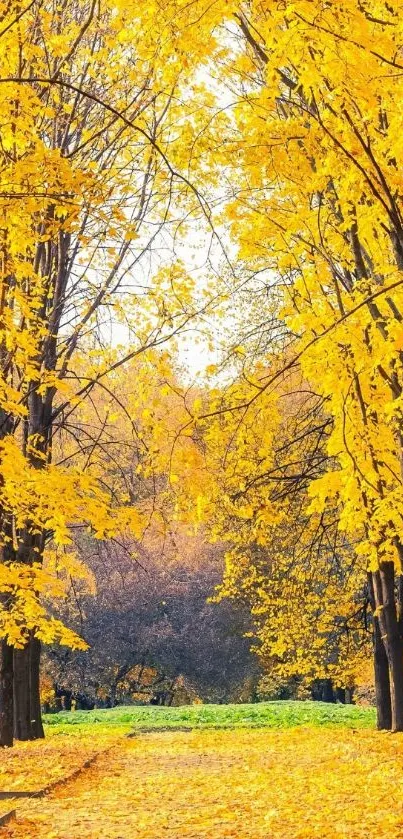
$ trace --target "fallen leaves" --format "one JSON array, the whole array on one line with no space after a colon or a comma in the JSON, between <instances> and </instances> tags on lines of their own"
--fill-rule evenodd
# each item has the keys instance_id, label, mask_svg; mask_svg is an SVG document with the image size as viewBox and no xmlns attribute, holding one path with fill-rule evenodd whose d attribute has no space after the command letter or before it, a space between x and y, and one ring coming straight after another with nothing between
<instances>
[{"instance_id":1,"label":"fallen leaves","mask_svg":"<svg viewBox=\"0 0 403 839\"><path fill-rule=\"evenodd\" d=\"M45 788L50 785L65 778L80 767L84 762L105 749L116 741L117 735L122 733L122 726L118 729L110 726L98 726L90 732L71 729L68 733L63 732L50 732L46 739L26 742L19 742L11 749L3 749L1 753L0 780L0 791L20 792L25 791L33 792Z\"/></svg>"},{"instance_id":2,"label":"fallen leaves","mask_svg":"<svg viewBox=\"0 0 403 839\"><path fill-rule=\"evenodd\" d=\"M403 828L403 736L365 731L360 732L301 728L281 731L263 730L168 732L143 735L122 742L81 776L42 800L24 801L19 809L19 822L4 828L7 839L117 839L161 837L168 839L293 839L316 839L328 834L330 826L332 839L365 839L369 836L386 837L401 835Z\"/></svg>"}]
</instances>

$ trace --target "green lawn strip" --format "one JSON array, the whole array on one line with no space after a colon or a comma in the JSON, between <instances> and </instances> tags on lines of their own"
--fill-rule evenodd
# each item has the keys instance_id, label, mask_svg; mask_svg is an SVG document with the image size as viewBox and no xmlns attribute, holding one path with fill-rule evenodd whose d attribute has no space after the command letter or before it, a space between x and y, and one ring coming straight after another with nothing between
<instances>
[{"instance_id":1,"label":"green lawn strip","mask_svg":"<svg viewBox=\"0 0 403 839\"><path fill-rule=\"evenodd\" d=\"M248 727L287 728L298 726L316 726L371 729L375 727L375 708L315 702L279 701L263 703L235 705L195 705L170 708L150 706L121 706L111 709L101 709L86 711L63 712L45 715L45 723L49 733L76 734L86 731L93 725L112 725L122 732L165 729L242 728Z\"/></svg>"},{"instance_id":2,"label":"green lawn strip","mask_svg":"<svg viewBox=\"0 0 403 839\"><path fill-rule=\"evenodd\" d=\"M101 740L103 734L108 735L108 739L114 736L118 739L131 731L133 727L132 722L126 718L122 720L116 718L116 716L109 716L110 709L106 709L107 713L103 711L91 712L84 711L72 712L62 712L55 714L48 714L43 717L46 738L59 737L68 737L79 738L83 735L88 735L96 724L96 730L92 733Z\"/></svg>"}]
</instances>

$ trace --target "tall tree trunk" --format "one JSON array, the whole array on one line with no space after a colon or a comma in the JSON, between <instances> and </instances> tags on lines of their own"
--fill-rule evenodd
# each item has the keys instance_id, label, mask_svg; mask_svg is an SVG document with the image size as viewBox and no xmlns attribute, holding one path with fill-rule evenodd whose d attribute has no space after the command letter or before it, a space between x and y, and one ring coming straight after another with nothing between
<instances>
[{"instance_id":1,"label":"tall tree trunk","mask_svg":"<svg viewBox=\"0 0 403 839\"><path fill-rule=\"evenodd\" d=\"M13 648L3 639L0 644L0 746L4 747L13 745L14 709L13 686Z\"/></svg>"},{"instance_id":2,"label":"tall tree trunk","mask_svg":"<svg viewBox=\"0 0 403 839\"><path fill-rule=\"evenodd\" d=\"M382 638L382 634L378 617L376 613L376 604L373 574L368 574L369 599L372 611L373 629L373 650L374 672L377 718L377 726L378 730L390 730L392 727L392 717L389 666L385 645ZM376 572L378 577L380 572Z\"/></svg>"},{"instance_id":3,"label":"tall tree trunk","mask_svg":"<svg viewBox=\"0 0 403 839\"><path fill-rule=\"evenodd\" d=\"M31 637L29 644L30 650L30 683L29 687L30 697L30 735L31 739L37 739L44 738L44 733L41 713L40 690L40 667L41 645L40 641L35 637Z\"/></svg>"},{"instance_id":4,"label":"tall tree trunk","mask_svg":"<svg viewBox=\"0 0 403 839\"><path fill-rule=\"evenodd\" d=\"M5 638L0 639L0 746L13 746L14 718L14 705L13 682L14 677L13 656L13 647L8 644ZM4 510L0 509L0 528L2 531L2 536L6 535L10 538L11 528L11 523L9 514L5 515ZM8 560L13 559L14 555L10 548L9 541L4 544L0 545L0 562L6 564ZM10 599L9 595L2 594L0 600L2 609L8 610L10 606ZM0 411L0 424L3 418L1 408ZM2 435L0 426L0 440ZM0 476L0 485L3 482Z\"/></svg>"},{"instance_id":5,"label":"tall tree trunk","mask_svg":"<svg viewBox=\"0 0 403 839\"><path fill-rule=\"evenodd\" d=\"M30 652L29 641L23 649L14 649L14 736L16 740L27 740L31 739L30 690Z\"/></svg>"},{"instance_id":6,"label":"tall tree trunk","mask_svg":"<svg viewBox=\"0 0 403 839\"><path fill-rule=\"evenodd\" d=\"M392 714L389 669L388 659L382 637L378 619L374 617L374 630L373 637L375 690L376 696L377 720L377 726L378 730L390 730L392 727Z\"/></svg>"},{"instance_id":7,"label":"tall tree trunk","mask_svg":"<svg viewBox=\"0 0 403 839\"><path fill-rule=\"evenodd\" d=\"M390 676L390 687L392 711L392 730L397 731L403 731L403 645L399 630L395 596L395 571L393 562L382 563L380 570L384 604L384 611L387 634L387 648Z\"/></svg>"},{"instance_id":8,"label":"tall tree trunk","mask_svg":"<svg viewBox=\"0 0 403 839\"><path fill-rule=\"evenodd\" d=\"M41 650L40 641L31 635L24 649L14 649L14 737L18 740L30 740L44 738L44 733L41 716L40 693L40 654Z\"/></svg>"},{"instance_id":9,"label":"tall tree trunk","mask_svg":"<svg viewBox=\"0 0 403 839\"><path fill-rule=\"evenodd\" d=\"M390 692L392 716L392 731L403 731L403 641L399 630L395 594L395 570L393 562L385 562L380 565L380 571L373 575L377 611L380 628L386 651L389 666Z\"/></svg>"}]
</instances>

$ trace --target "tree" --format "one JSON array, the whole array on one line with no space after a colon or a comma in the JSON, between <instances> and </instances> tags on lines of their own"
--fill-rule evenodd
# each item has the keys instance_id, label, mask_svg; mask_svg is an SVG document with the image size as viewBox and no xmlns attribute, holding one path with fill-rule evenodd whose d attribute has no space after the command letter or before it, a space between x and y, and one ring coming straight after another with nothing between
<instances>
[{"instance_id":1,"label":"tree","mask_svg":"<svg viewBox=\"0 0 403 839\"><path fill-rule=\"evenodd\" d=\"M71 1L61 6L32 3L22 10L17 2L2 4L0 67L2 189L0 194L2 290L0 320L2 472L1 483L1 528L4 551L2 599L2 685L7 694L1 697L3 731L0 741L10 742L11 711L10 684L15 680L15 734L22 739L43 735L39 710L39 641L59 637L78 643L76 636L68 633L43 610L37 597L49 583L42 568L43 552L50 537L61 546L69 541L69 525L87 523L99 537L128 526L127 500L121 503L102 490L98 475L79 475L74 469L51 466L54 441L61 428L70 428L73 410L113 371L149 347L159 345L182 329L194 314L189 279L179 265L168 274L152 264L154 278L131 279L143 256L152 254L163 226L177 226L178 219L170 204L187 189L185 179L176 172L166 156L177 106L174 91L184 70L179 59L165 60L170 51L154 9L137 14L111 3ZM108 342L107 323L110 319L124 331L124 347ZM61 489L56 498L50 495L56 484ZM92 357L85 370L80 359ZM12 675L10 646L15 649Z\"/></svg>"},{"instance_id":2,"label":"tree","mask_svg":"<svg viewBox=\"0 0 403 839\"><path fill-rule=\"evenodd\" d=\"M401 626L401 564L402 458L401 427L402 215L400 181L400 116L394 107L401 94L400 4L356 3L323 4L300 1L294 4L247 3L232 16L223 9L222 21L237 27L236 49L223 36L221 58L214 71L216 83L233 95L232 120L224 112L208 123L203 139L214 150L210 158L230 186L230 204L227 214L242 259L256 271L268 270L283 299L281 317L294 337L294 358L286 361L285 370L299 363L310 386L323 397L334 425L326 447L334 465L311 486L317 500L312 511L319 515L330 506L341 507L340 525L350 543L355 544L363 573L368 570L376 638L382 637L389 671L383 670L382 702L391 704L393 729L403 730L403 644ZM256 384L262 393L274 385L278 372Z\"/></svg>"},{"instance_id":3,"label":"tree","mask_svg":"<svg viewBox=\"0 0 403 839\"><path fill-rule=\"evenodd\" d=\"M62 545L72 526L85 522L101 537L138 524L117 469L115 492L103 488L97 437L88 437L88 464L83 475L72 464L82 464L84 425L80 427L77 459L70 449L66 468L51 462L58 432L73 433L71 414L129 359L176 334L210 301L222 300L221 276L196 305L197 288L179 262L157 269L155 255L150 262L155 281L124 288L143 255L159 244L163 225L176 239L185 216L216 230L215 240L222 247L222 230L236 241L243 274L241 281L225 248L222 273L231 294L242 286L256 315L262 296L257 284L263 276L263 317L251 343L269 348L260 364L252 361L226 402L216 392L208 406L204 394L183 395L183 421L176 431L168 425L172 452L161 442L165 420L160 410L143 406L143 424L157 439L139 471L177 489L179 517L202 521L217 510L219 534L226 516L239 521L231 537L250 546L250 570L255 568L256 547L273 533L281 571L286 555L280 500L270 490L275 477L297 488L313 544L317 526L335 534L335 551L322 555L316 572L309 560L297 564L315 598L326 594L326 631L349 618L351 603L371 603L378 691L379 720L403 730L402 525L402 302L403 233L400 181L400 114L394 106L401 93L400 4L295 2L291 5L249 2L234 11L227 3L178 0L134 8L74 1L63 6L3 4L0 59L2 212L1 380L1 521L4 555L2 684L26 684L29 668L37 697L28 716L24 696L17 717L37 719L38 640L41 633L66 632L42 611L37 596L46 584L42 555L49 536ZM321 407L327 430L317 449L300 447L296 424L289 423L284 445L298 451L302 472L278 460L277 436L282 439L284 413L277 407L287 373L299 371ZM105 338L107 317L124 328L125 347L113 346ZM264 479L248 487L248 469L256 470L260 457L265 465ZM58 508L47 489L63 479ZM219 463L230 492L223 506ZM212 423L194 431L194 422L204 413ZM22 654L16 652L12 677L10 647L22 645ZM142 401L133 389L130 417ZM234 345L231 356L246 354L242 345ZM323 583L328 563L333 588ZM299 510L288 495L293 522ZM285 327L273 337L274 319ZM264 439L259 453L256 428ZM337 528L327 527L336 512Z\"/></svg>"},{"instance_id":4,"label":"tree","mask_svg":"<svg viewBox=\"0 0 403 839\"><path fill-rule=\"evenodd\" d=\"M54 575L63 573L69 594L66 605L53 603L54 614L87 640L91 649L82 654L51 650L52 670L59 685L96 700L100 690L112 700L124 690L129 693L129 673L138 666L152 667L172 678L183 676L191 680L203 697L234 695L248 676L253 680L254 670L249 654L249 642L243 635L248 627L244 613L225 603L219 607L205 603L220 580L221 550L205 546L203 534L195 537L194 516L197 506L189 512L178 510L177 483L185 493L186 487L201 486L203 458L193 428L181 436L181 429L190 416L183 398L179 377L166 352L147 352L108 378L106 387L93 391L91 399L77 408L74 417L74 437L66 431L56 439L53 452L55 463L68 463L83 473L97 474L114 498L127 498L135 507L142 537L136 539L127 531L98 543L88 537L81 527L72 529L74 544L63 549L68 552L58 562L58 549L47 549L45 567ZM96 597L83 572L86 566L95 574ZM116 414L117 401L125 409Z\"/></svg>"},{"instance_id":5,"label":"tree","mask_svg":"<svg viewBox=\"0 0 403 839\"><path fill-rule=\"evenodd\" d=\"M89 646L86 652L75 652L59 646L51 647L45 654L45 672L57 686L58 692L86 698L90 703L131 701L134 695L148 702L164 681L184 677L203 700L230 700L241 694L247 680L253 681L257 672L257 664L249 650L249 641L244 636L248 628L247 612L227 603L219 606L206 601L213 594L222 574L222 559L219 552L178 528L162 536L153 527L154 532L140 544L125 542L96 543L83 540L81 550L96 581L96 596L89 594L76 582L70 588L68 597L61 607L63 616L86 640ZM150 667L154 674L150 684Z\"/></svg>"},{"instance_id":6,"label":"tree","mask_svg":"<svg viewBox=\"0 0 403 839\"><path fill-rule=\"evenodd\" d=\"M324 414L322 403L297 373L284 378L274 393L265 394L248 406L248 411L234 410L237 404L241 406L250 398L252 371L243 369L244 377L222 390L208 404L207 395L199 425L210 482L204 504L203 525L209 537L225 545L225 572L219 598L228 597L246 605L252 613L252 637L264 670L279 683L292 679L302 680L308 688L318 679L330 679L341 688L352 688L357 670L368 653L370 635L366 574L355 554L355 546L339 528L340 509L333 507L319 514L312 510L311 484L329 469L326 445L332 426L331 419ZM187 490L181 507L189 503ZM195 482L194 494L201 491Z\"/></svg>"}]
</instances>

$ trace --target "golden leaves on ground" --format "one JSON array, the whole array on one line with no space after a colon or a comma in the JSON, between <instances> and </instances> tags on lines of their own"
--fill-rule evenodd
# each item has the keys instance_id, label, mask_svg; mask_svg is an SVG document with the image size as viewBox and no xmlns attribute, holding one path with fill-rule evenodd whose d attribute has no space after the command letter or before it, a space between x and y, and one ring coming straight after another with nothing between
<instances>
[{"instance_id":1,"label":"golden leaves on ground","mask_svg":"<svg viewBox=\"0 0 403 839\"><path fill-rule=\"evenodd\" d=\"M104 727L100 725L89 733L81 733L78 726L76 732L72 726L72 732L65 734L47 732L47 739L27 742L20 742L12 749L3 749L0 771L0 790L18 792L39 790L55 782L63 779L82 766L85 761L107 748L117 739L118 734L122 734L122 728L117 732L113 726Z\"/></svg>"},{"instance_id":2,"label":"golden leaves on ground","mask_svg":"<svg viewBox=\"0 0 403 839\"><path fill-rule=\"evenodd\" d=\"M126 839L130 838L203 839L314 839L328 834L330 825L332 839L365 839L369 836L398 836L403 829L402 764L403 740L400 736L376 733L299 728L280 732L259 730L171 732L150 734L125 741L79 778L45 800L25 803L19 809L19 821L4 830L8 839L71 839Z\"/></svg>"}]
</instances>

